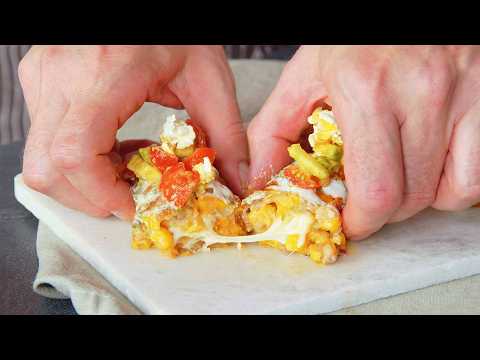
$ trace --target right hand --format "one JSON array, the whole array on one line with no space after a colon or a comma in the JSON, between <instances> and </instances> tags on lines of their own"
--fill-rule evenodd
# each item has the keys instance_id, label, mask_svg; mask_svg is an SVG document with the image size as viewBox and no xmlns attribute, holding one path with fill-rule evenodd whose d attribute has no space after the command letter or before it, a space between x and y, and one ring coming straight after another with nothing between
<instances>
[{"instance_id":1,"label":"right hand","mask_svg":"<svg viewBox=\"0 0 480 360\"><path fill-rule=\"evenodd\" d=\"M22 60L19 67L19 75L31 121L31 126L26 143L23 165L24 182L30 187L55 199L67 207L79 210L93 216L105 217L113 214L125 220L132 220L135 211L134 204L128 184L118 177L112 155L117 148L116 137L117 130L147 101L174 108L185 108L189 114L209 135L211 146L218 150L217 164L228 183L239 194L243 188L242 179L246 182L248 154L246 139L235 95L234 80L222 48L218 46L34 46Z\"/></svg>"}]
</instances>

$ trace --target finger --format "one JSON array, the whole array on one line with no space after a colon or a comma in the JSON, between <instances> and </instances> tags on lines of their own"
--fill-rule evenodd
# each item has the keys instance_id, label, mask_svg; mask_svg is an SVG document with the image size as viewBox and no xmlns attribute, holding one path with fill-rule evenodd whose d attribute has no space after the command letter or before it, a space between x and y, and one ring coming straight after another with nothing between
<instances>
[{"instance_id":1,"label":"finger","mask_svg":"<svg viewBox=\"0 0 480 360\"><path fill-rule=\"evenodd\" d=\"M365 110L364 105L353 100L347 101L341 97L335 98L335 91L333 97L333 107L341 130L344 143L344 167L346 183L348 190L348 200L343 211L344 230L349 238L356 240L364 238L380 229L397 209L402 201L403 183L403 172L400 136L397 122L393 115L383 108L378 111Z\"/></svg>"},{"instance_id":2,"label":"finger","mask_svg":"<svg viewBox=\"0 0 480 360\"><path fill-rule=\"evenodd\" d=\"M397 222L408 218L428 207L434 202L444 163L450 137L447 124L447 112L444 106L436 106L424 102L419 106L415 106L411 111L408 119L401 125L401 133L405 180L405 185L402 204L388 222Z\"/></svg>"},{"instance_id":3,"label":"finger","mask_svg":"<svg viewBox=\"0 0 480 360\"><path fill-rule=\"evenodd\" d=\"M93 204L87 199L76 189L72 185L69 181L52 166L49 154L50 144L52 140L51 132L48 126L42 129L41 120L51 121L52 118L48 118L40 119L32 125L25 147L22 173L26 184L33 189L53 198L65 206L89 214L90 216L103 217L110 215L110 212L104 210L99 208Z\"/></svg>"},{"instance_id":4,"label":"finger","mask_svg":"<svg viewBox=\"0 0 480 360\"><path fill-rule=\"evenodd\" d=\"M168 85L164 85L160 90L156 91L152 95L148 97L148 101L154 102L164 106L176 109L182 109L184 108L183 104L179 98L168 88Z\"/></svg>"},{"instance_id":5,"label":"finger","mask_svg":"<svg viewBox=\"0 0 480 360\"><path fill-rule=\"evenodd\" d=\"M316 58L307 50L300 50L284 69L277 85L258 114L254 118L248 128L248 139L251 157L250 172L250 185L252 189L262 189L269 179L291 161L287 151L287 147L300 139L303 132L308 125L307 118L317 105L322 104L327 95L322 82L316 79L313 73L317 65L311 62Z\"/></svg>"},{"instance_id":6,"label":"finger","mask_svg":"<svg viewBox=\"0 0 480 360\"><path fill-rule=\"evenodd\" d=\"M203 57L187 63L172 85L172 89L184 105L189 114L202 128L208 135L210 142L210 146L216 149L217 153L216 165L233 191L238 194L242 194L244 190L248 171L248 151L245 130L242 123L236 97L233 77L224 56L212 56L211 52L206 52Z\"/></svg>"},{"instance_id":7,"label":"finger","mask_svg":"<svg viewBox=\"0 0 480 360\"><path fill-rule=\"evenodd\" d=\"M126 220L132 219L134 214L134 205L128 184L120 179L118 174L108 155L115 146L115 135L119 125L117 121L116 104L99 103L90 99L85 98L83 102L73 103L66 114L56 134L51 147L50 156L56 169L60 171L83 196L100 208Z\"/></svg>"},{"instance_id":8,"label":"finger","mask_svg":"<svg viewBox=\"0 0 480 360\"><path fill-rule=\"evenodd\" d=\"M445 165L438 189L436 199L432 206L441 210L462 210L474 205L480 201L480 105L473 108L456 124Z\"/></svg>"}]
</instances>

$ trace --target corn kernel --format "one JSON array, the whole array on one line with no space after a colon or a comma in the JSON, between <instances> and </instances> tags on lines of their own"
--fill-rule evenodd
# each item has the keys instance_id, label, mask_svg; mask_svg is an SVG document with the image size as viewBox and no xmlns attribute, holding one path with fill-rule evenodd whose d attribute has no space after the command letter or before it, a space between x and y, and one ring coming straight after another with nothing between
<instances>
[{"instance_id":1,"label":"corn kernel","mask_svg":"<svg viewBox=\"0 0 480 360\"><path fill-rule=\"evenodd\" d=\"M153 215L151 216L144 216L143 215L142 220L148 230L160 229L161 227L160 223L157 218Z\"/></svg>"},{"instance_id":2,"label":"corn kernel","mask_svg":"<svg viewBox=\"0 0 480 360\"><path fill-rule=\"evenodd\" d=\"M322 249L319 244L311 244L308 249L309 251L309 255L312 260L318 263L322 263L323 258L323 254Z\"/></svg>"},{"instance_id":3,"label":"corn kernel","mask_svg":"<svg viewBox=\"0 0 480 360\"><path fill-rule=\"evenodd\" d=\"M329 244L325 244L322 249L323 253L323 256L322 263L326 264L335 262L337 258L337 252L335 247Z\"/></svg>"},{"instance_id":4,"label":"corn kernel","mask_svg":"<svg viewBox=\"0 0 480 360\"><path fill-rule=\"evenodd\" d=\"M205 228L205 226L201 216L197 215L192 215L187 221L187 222L183 228L185 232L189 233L193 233L203 231Z\"/></svg>"},{"instance_id":5,"label":"corn kernel","mask_svg":"<svg viewBox=\"0 0 480 360\"><path fill-rule=\"evenodd\" d=\"M301 205L301 200L299 196L295 194L278 192L270 198L275 203L276 209L276 213L281 219L285 219L286 215L291 213L296 208Z\"/></svg>"},{"instance_id":6,"label":"corn kernel","mask_svg":"<svg viewBox=\"0 0 480 360\"><path fill-rule=\"evenodd\" d=\"M197 207L202 214L210 214L215 212L216 211L221 211L225 209L226 205L224 201L216 197L210 195L206 195L199 198L196 203Z\"/></svg>"},{"instance_id":7,"label":"corn kernel","mask_svg":"<svg viewBox=\"0 0 480 360\"><path fill-rule=\"evenodd\" d=\"M131 248L136 249L147 249L153 246L153 244L149 238L147 234L143 229L143 226L138 223L134 223L132 226Z\"/></svg>"},{"instance_id":8,"label":"corn kernel","mask_svg":"<svg viewBox=\"0 0 480 360\"><path fill-rule=\"evenodd\" d=\"M341 227L341 221L339 213L336 209L325 206L317 209L316 214L317 222L320 228L323 230L329 231L331 233L336 233Z\"/></svg>"},{"instance_id":9,"label":"corn kernel","mask_svg":"<svg viewBox=\"0 0 480 360\"><path fill-rule=\"evenodd\" d=\"M154 229L150 231L150 237L154 245L161 250L167 250L173 247L174 245L174 240L172 234L166 229L162 227L158 229Z\"/></svg>"},{"instance_id":10,"label":"corn kernel","mask_svg":"<svg viewBox=\"0 0 480 360\"><path fill-rule=\"evenodd\" d=\"M285 243L285 247L287 251L293 252L297 250L297 242L299 238L299 235L297 234L291 234L290 236L289 234Z\"/></svg>"},{"instance_id":11,"label":"corn kernel","mask_svg":"<svg viewBox=\"0 0 480 360\"><path fill-rule=\"evenodd\" d=\"M344 246L346 242L346 240L345 236L341 231L340 233L336 233L332 236L332 240L334 244L341 246Z\"/></svg>"},{"instance_id":12,"label":"corn kernel","mask_svg":"<svg viewBox=\"0 0 480 360\"><path fill-rule=\"evenodd\" d=\"M276 208L273 204L268 204L258 209L251 209L249 213L247 213L247 219L249 223L253 225L253 229L255 233L260 233L266 231L272 224L274 220L276 213Z\"/></svg>"},{"instance_id":13,"label":"corn kernel","mask_svg":"<svg viewBox=\"0 0 480 360\"><path fill-rule=\"evenodd\" d=\"M265 241L260 241L260 243L262 246L266 246L281 250L284 250L284 246L279 242L275 240L263 240Z\"/></svg>"},{"instance_id":14,"label":"corn kernel","mask_svg":"<svg viewBox=\"0 0 480 360\"><path fill-rule=\"evenodd\" d=\"M330 239L330 235L327 231L321 230L311 230L307 235L308 240L314 243L319 244L323 244L327 243Z\"/></svg>"},{"instance_id":15,"label":"corn kernel","mask_svg":"<svg viewBox=\"0 0 480 360\"><path fill-rule=\"evenodd\" d=\"M224 236L236 236L245 235L246 233L240 224L237 223L234 214L230 215L232 216L217 219L214 225L213 230L217 233Z\"/></svg>"}]
</instances>

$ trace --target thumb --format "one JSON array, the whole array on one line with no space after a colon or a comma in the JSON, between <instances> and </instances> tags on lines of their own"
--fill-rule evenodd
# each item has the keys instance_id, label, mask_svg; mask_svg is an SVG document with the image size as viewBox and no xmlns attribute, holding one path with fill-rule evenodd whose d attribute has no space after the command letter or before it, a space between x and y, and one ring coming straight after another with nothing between
<instances>
[{"instance_id":1,"label":"thumb","mask_svg":"<svg viewBox=\"0 0 480 360\"><path fill-rule=\"evenodd\" d=\"M307 118L316 106L323 104L327 96L325 87L316 74L318 67L309 49L301 48L284 69L277 85L258 114L254 118L248 128L248 139L251 159L250 170L250 189L262 189L269 179L291 161L287 152L287 147L291 144L299 141L304 130L308 127Z\"/></svg>"}]
</instances>

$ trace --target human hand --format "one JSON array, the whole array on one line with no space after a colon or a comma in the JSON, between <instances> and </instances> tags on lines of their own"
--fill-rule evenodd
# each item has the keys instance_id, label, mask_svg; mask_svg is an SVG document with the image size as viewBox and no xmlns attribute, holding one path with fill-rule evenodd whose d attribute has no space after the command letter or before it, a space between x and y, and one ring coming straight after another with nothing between
<instances>
[{"instance_id":1,"label":"human hand","mask_svg":"<svg viewBox=\"0 0 480 360\"><path fill-rule=\"evenodd\" d=\"M218 153L216 164L233 190L237 192L241 191L242 170L246 174L248 156L247 145L235 95L234 80L222 48L218 46L34 46L20 62L19 75L31 120L31 126L26 143L23 166L24 181L29 186L55 199L66 206L94 216L104 217L113 214L124 219L132 219L135 209L129 186L117 174L115 165L120 148L116 140L117 130L147 101L174 108L184 108L209 136L211 145ZM131 148L135 144L130 142L123 148Z\"/></svg>"},{"instance_id":2,"label":"human hand","mask_svg":"<svg viewBox=\"0 0 480 360\"><path fill-rule=\"evenodd\" d=\"M290 161L286 149L292 142L297 142L307 125L306 118L316 106L325 102L332 105L344 140L344 167L348 192L348 201L343 213L345 233L352 239L361 239L380 229L385 223L401 221L429 206L443 210L459 210L467 208L480 201L480 47L470 46L302 46L286 66L276 87L262 109L252 121L247 131L250 146L251 166L250 178L253 188L262 187L270 176L278 171Z\"/></svg>"}]
</instances>

